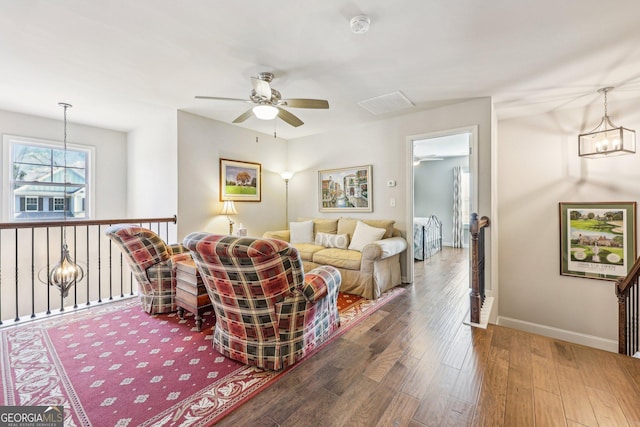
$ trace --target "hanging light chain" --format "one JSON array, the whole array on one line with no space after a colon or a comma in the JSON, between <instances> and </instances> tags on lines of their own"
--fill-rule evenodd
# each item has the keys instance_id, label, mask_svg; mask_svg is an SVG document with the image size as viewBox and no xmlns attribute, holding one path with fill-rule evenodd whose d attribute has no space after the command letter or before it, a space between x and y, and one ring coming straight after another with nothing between
<instances>
[{"instance_id":1,"label":"hanging light chain","mask_svg":"<svg viewBox=\"0 0 640 427\"><path fill-rule=\"evenodd\" d=\"M63 146L63 163L64 161L63 168L64 173L63 176L64 181L63 186L63 218L65 222L67 218L67 199L66 201L67 193L67 131L67 110L73 106L67 103L61 102L58 104L64 108L64 113L63 117L64 121ZM66 227L63 227L63 241L66 246Z\"/></svg>"}]
</instances>

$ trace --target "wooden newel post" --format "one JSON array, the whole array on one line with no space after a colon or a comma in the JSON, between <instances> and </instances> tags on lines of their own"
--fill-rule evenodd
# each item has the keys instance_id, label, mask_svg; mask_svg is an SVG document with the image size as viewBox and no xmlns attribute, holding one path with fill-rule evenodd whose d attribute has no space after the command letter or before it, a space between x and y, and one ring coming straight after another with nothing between
<instances>
[{"instance_id":1,"label":"wooden newel post","mask_svg":"<svg viewBox=\"0 0 640 427\"><path fill-rule=\"evenodd\" d=\"M478 248L479 250L479 225L477 213L472 213L470 223L471 255L471 280L470 303L470 321L473 323L480 323L480 312L482 304L482 296L479 287L479 275L480 275L478 262L479 260Z\"/></svg>"},{"instance_id":2,"label":"wooden newel post","mask_svg":"<svg viewBox=\"0 0 640 427\"><path fill-rule=\"evenodd\" d=\"M485 267L484 228L489 226L489 218L485 216L479 219L477 213L472 213L470 221L471 265L471 281L470 304L470 321L473 323L480 323L480 315L485 296L485 288L484 283Z\"/></svg>"}]
</instances>

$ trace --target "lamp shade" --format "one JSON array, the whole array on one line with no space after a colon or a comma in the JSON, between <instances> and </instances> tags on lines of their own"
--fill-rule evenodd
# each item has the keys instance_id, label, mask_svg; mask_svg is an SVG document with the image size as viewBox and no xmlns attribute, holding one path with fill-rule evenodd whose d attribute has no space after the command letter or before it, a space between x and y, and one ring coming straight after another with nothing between
<instances>
[{"instance_id":1,"label":"lamp shade","mask_svg":"<svg viewBox=\"0 0 640 427\"><path fill-rule=\"evenodd\" d=\"M271 120L275 118L278 114L278 109L271 105L265 104L255 106L252 110L254 114L258 119L265 120Z\"/></svg>"},{"instance_id":2,"label":"lamp shade","mask_svg":"<svg viewBox=\"0 0 640 427\"><path fill-rule=\"evenodd\" d=\"M293 177L294 173L290 171L284 171L280 173L280 176L283 178L281 179L287 180L291 179Z\"/></svg>"},{"instance_id":3,"label":"lamp shade","mask_svg":"<svg viewBox=\"0 0 640 427\"><path fill-rule=\"evenodd\" d=\"M224 201L222 209L220 213L223 215L236 215L237 213L235 206L233 201Z\"/></svg>"}]
</instances>

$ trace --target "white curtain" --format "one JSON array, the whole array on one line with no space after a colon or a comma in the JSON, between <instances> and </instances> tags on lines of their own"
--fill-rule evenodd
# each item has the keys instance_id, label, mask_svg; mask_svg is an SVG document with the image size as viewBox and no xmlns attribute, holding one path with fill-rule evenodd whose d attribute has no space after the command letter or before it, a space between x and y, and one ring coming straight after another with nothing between
<instances>
[{"instance_id":1,"label":"white curtain","mask_svg":"<svg viewBox=\"0 0 640 427\"><path fill-rule=\"evenodd\" d=\"M459 165L453 168L454 179L453 192L454 197L453 210L453 247L458 248L463 248L463 214L462 173L462 169Z\"/></svg>"}]
</instances>

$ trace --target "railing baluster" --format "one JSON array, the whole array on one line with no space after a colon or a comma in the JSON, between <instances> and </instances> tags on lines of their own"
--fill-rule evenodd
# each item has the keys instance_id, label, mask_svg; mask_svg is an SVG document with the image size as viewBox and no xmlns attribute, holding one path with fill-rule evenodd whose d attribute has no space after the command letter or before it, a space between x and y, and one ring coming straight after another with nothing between
<instances>
[{"instance_id":1,"label":"railing baluster","mask_svg":"<svg viewBox=\"0 0 640 427\"><path fill-rule=\"evenodd\" d=\"M74 237L73 235L74 246L74 253L73 258L74 262L78 264L79 262L77 255L77 230L75 225L74 224L73 229ZM78 306L77 301L78 300L77 295L77 282L74 278L74 283L73 287L74 291L74 303L73 307L75 310Z\"/></svg>"},{"instance_id":2,"label":"railing baluster","mask_svg":"<svg viewBox=\"0 0 640 427\"><path fill-rule=\"evenodd\" d=\"M113 280L112 271L113 273L112 264L112 242L110 241L108 246L109 248L109 252L108 250L109 256L109 282L110 294L112 294ZM109 298L113 300L113 297Z\"/></svg>"},{"instance_id":3,"label":"railing baluster","mask_svg":"<svg viewBox=\"0 0 640 427\"><path fill-rule=\"evenodd\" d=\"M2 318L3 320L2 311L2 303L3 299L2 297L3 293L2 280L2 258L3 260L2 253L2 231L0 228L0 325L4 324L3 323Z\"/></svg>"},{"instance_id":4,"label":"railing baluster","mask_svg":"<svg viewBox=\"0 0 640 427\"><path fill-rule=\"evenodd\" d=\"M31 230L31 306L32 310L31 314L31 318L36 318L35 309L35 235L34 237L35 230L33 227Z\"/></svg>"},{"instance_id":5,"label":"railing baluster","mask_svg":"<svg viewBox=\"0 0 640 427\"><path fill-rule=\"evenodd\" d=\"M15 320L16 322L20 320L19 315L19 261L18 252L19 248L18 237L18 230L16 227L15 234L15 300L16 298L15 305Z\"/></svg>"},{"instance_id":6,"label":"railing baluster","mask_svg":"<svg viewBox=\"0 0 640 427\"><path fill-rule=\"evenodd\" d=\"M86 243L87 264L86 267L86 282L85 280L86 288L86 304L87 306L91 305L90 292L90 235L89 224L86 227L86 237L85 235Z\"/></svg>"},{"instance_id":7,"label":"railing baluster","mask_svg":"<svg viewBox=\"0 0 640 427\"><path fill-rule=\"evenodd\" d=\"M102 286L101 275L102 277L101 270L101 255L100 234L100 226L98 226L97 235L98 233L98 243L97 247L98 255L97 259L98 269L98 303L102 303L102 291L101 284Z\"/></svg>"}]
</instances>

